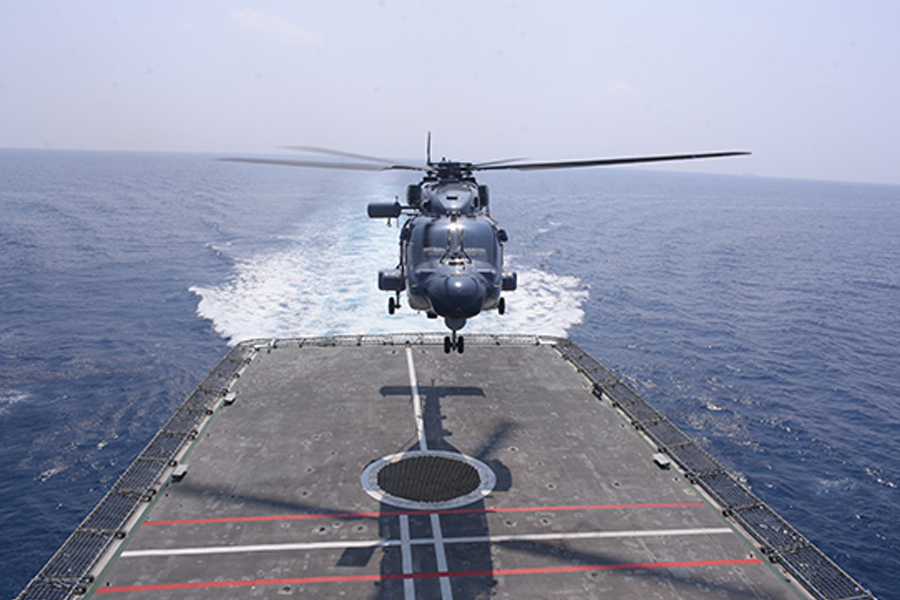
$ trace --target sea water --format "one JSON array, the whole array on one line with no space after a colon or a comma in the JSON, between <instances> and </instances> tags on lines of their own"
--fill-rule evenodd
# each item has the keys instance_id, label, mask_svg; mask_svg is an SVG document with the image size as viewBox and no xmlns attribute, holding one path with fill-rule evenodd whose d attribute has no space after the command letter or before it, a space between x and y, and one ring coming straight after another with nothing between
<instances>
[{"instance_id":1,"label":"sea water","mask_svg":"<svg viewBox=\"0 0 900 600\"><path fill-rule=\"evenodd\" d=\"M900 187L619 169L593 169L538 173L490 173L478 178L491 186L493 215L509 233L506 261L519 275L519 290L507 294L507 315L487 314L470 321L464 332L525 332L568 336L613 370L712 454L787 520L880 598L898 597L893 574L900 573L900 470L897 463L900 411ZM397 265L397 227L365 218L366 203L391 201L416 179L408 173L362 173L224 163L205 155L4 150L0 152L0 478L0 597L14 597L37 572L230 345L246 338L441 330L441 324L405 309L388 316L387 295L377 290L376 271Z\"/></svg>"}]
</instances>

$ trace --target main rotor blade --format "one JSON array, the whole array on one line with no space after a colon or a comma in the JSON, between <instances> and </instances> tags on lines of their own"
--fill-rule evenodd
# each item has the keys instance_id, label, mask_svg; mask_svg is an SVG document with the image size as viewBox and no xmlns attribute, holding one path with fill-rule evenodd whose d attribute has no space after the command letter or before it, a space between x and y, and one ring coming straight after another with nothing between
<instances>
[{"instance_id":1,"label":"main rotor blade","mask_svg":"<svg viewBox=\"0 0 900 600\"><path fill-rule=\"evenodd\" d=\"M526 159L524 158L509 158L511 159L506 159L487 161L473 164L472 167L475 170L485 170L486 167L498 165L502 165L506 163L511 163L521 161ZM514 168L513 164L508 166L504 168Z\"/></svg>"},{"instance_id":2,"label":"main rotor blade","mask_svg":"<svg viewBox=\"0 0 900 600\"><path fill-rule=\"evenodd\" d=\"M689 154L630 157L626 157L599 159L586 159L566 161L494 165L487 163L480 165L473 165L473 170L520 170L524 171L533 170L573 168L640 163L687 160L734 156L752 154L748 151L726 151L722 152L713 152Z\"/></svg>"},{"instance_id":3,"label":"main rotor blade","mask_svg":"<svg viewBox=\"0 0 900 600\"><path fill-rule=\"evenodd\" d=\"M426 170L427 167L420 165L416 165L405 163L401 163L388 159L366 155L311 146L284 146L284 148L304 152L310 152L365 160L415 170Z\"/></svg>"},{"instance_id":4,"label":"main rotor blade","mask_svg":"<svg viewBox=\"0 0 900 600\"><path fill-rule=\"evenodd\" d=\"M426 170L425 167L409 165L395 164L388 164L384 165L363 163L330 162L298 160L280 159L246 158L219 158L218 161L289 166L333 169L348 170L371 171L404 170Z\"/></svg>"}]
</instances>

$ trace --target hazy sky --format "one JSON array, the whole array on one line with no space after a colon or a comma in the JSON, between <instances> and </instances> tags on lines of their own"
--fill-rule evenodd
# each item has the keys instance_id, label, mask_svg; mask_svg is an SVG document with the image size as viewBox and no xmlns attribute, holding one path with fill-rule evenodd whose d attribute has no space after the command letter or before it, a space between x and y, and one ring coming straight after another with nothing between
<instances>
[{"instance_id":1,"label":"hazy sky","mask_svg":"<svg viewBox=\"0 0 900 600\"><path fill-rule=\"evenodd\" d=\"M435 155L464 160L507 158L556 159L750 148L754 156L677 166L681 169L788 177L900 183L900 1L836 2L822 0L598 1L340 0L22 1L0 0L0 147L196 151L236 154L281 152L279 145L308 144L394 157L423 156L427 131L433 131Z\"/></svg>"}]
</instances>

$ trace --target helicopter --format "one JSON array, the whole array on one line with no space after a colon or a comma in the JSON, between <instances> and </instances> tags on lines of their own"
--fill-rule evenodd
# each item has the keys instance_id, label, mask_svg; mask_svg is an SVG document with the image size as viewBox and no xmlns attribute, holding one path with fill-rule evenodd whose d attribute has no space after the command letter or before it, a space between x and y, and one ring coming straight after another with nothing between
<instances>
[{"instance_id":1,"label":"helicopter","mask_svg":"<svg viewBox=\"0 0 900 600\"><path fill-rule=\"evenodd\" d=\"M751 154L747 151L728 151L665 155L588 159L547 162L523 162L519 158L476 163L446 160L432 161L431 136L429 132L425 164L399 162L377 157L310 146L289 146L288 149L365 161L361 162L249 158L224 158L219 160L247 163L372 171L405 170L424 172L421 182L408 185L405 203L369 203L367 213L370 218L391 220L406 217L399 234L399 264L394 268L379 270L378 289L392 294L388 300L388 311L392 316L401 306L401 295L405 291L409 307L433 319L441 317L451 334L444 337L444 353L464 353L464 337L458 333L470 319L484 311L495 310L502 316L506 311L506 300L502 293L515 291L518 283L516 272L504 271L503 248L510 237L491 216L489 188L475 181L475 172L498 170L533 171L726 157Z\"/></svg>"}]
</instances>

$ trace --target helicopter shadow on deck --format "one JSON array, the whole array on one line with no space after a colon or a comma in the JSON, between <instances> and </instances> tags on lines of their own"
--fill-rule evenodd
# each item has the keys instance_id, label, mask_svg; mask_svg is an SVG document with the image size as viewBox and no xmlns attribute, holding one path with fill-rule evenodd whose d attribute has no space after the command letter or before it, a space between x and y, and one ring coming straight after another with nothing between
<instances>
[{"instance_id":1,"label":"helicopter shadow on deck","mask_svg":"<svg viewBox=\"0 0 900 600\"><path fill-rule=\"evenodd\" d=\"M457 544L444 542L448 572L471 574L465 577L450 578L453 599L489 598L497 582L494 578L490 543ZM430 386L420 386L426 445L427 449L460 454L464 454L446 439L454 433L445 427L446 418L441 412L441 401L446 398L485 398L484 392L480 387L460 386L435 386L433 381ZM463 507L464 513L439 514L442 538L489 536L489 529L483 499ZM470 455L490 467L497 480L492 492L506 492L512 487L511 471L498 459L490 456L516 426L512 421L504 420L494 425L480 446ZM400 547L393 546L383 549L379 600L404 598L404 580L396 576L403 574L403 561ZM433 574L439 571L434 543L412 545L412 572L419 574ZM398 508L382 502L379 523L379 534L384 539L399 539L401 535ZM431 512L404 511L408 513L410 539L433 539ZM415 579L416 598L442 598L440 577L429 576ZM384 386L380 391L382 396L400 396L412 399L414 390L408 386ZM418 440L413 440L404 451L413 452L422 450Z\"/></svg>"},{"instance_id":2,"label":"helicopter shadow on deck","mask_svg":"<svg viewBox=\"0 0 900 600\"><path fill-rule=\"evenodd\" d=\"M433 382L429 387L419 387L419 392L423 402L423 415L427 449L462 454L462 452L447 441L446 437L452 437L453 432L444 428L445 417L441 413L441 398L450 397L487 398L481 388L472 386L435 386ZM508 491L512 484L511 472L499 460L490 458L494 451L516 426L513 421L505 420L496 424L473 457L486 464L492 469L497 479L493 491ZM385 386L380 389L381 396L400 396L412 399L413 392L410 386ZM419 443L416 442L404 450L408 452L421 449Z\"/></svg>"}]
</instances>

